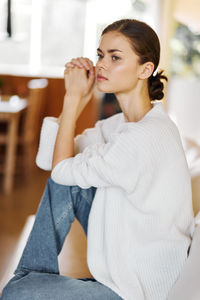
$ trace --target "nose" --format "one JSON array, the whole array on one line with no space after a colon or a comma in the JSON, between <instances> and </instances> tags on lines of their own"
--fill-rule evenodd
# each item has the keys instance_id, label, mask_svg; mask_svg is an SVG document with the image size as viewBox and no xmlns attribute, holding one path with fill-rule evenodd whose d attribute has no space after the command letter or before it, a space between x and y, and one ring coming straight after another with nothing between
<instances>
[{"instance_id":1,"label":"nose","mask_svg":"<svg viewBox=\"0 0 200 300\"><path fill-rule=\"evenodd\" d=\"M107 64L105 58L106 57L102 58L101 59L97 61L96 66L98 69L102 69L106 70L107 68Z\"/></svg>"}]
</instances>

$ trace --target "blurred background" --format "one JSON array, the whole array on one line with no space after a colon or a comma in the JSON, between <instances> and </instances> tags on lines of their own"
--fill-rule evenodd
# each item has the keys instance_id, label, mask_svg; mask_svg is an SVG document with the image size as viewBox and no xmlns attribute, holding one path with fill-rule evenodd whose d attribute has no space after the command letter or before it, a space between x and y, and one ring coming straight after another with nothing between
<instances>
[{"instance_id":1,"label":"blurred background","mask_svg":"<svg viewBox=\"0 0 200 300\"><path fill-rule=\"evenodd\" d=\"M200 4L199 0L64 0L0 0L0 291L10 277L15 266L33 222L35 213L44 189L46 181L51 173L39 169L35 164L35 160L42 121L45 116L52 116L57 117L61 112L64 94L63 72L65 63L75 57L81 56L88 57L96 64L96 51L102 29L111 22L123 18L133 18L144 21L154 28L161 40L161 58L159 67L164 70L169 79L165 89L164 107L179 129L191 174L194 211L195 215L200 209ZM60 258L61 273L74 277L90 276L86 262L86 240L78 223L75 221ZM114 95L95 92L91 100L84 110L77 123L76 134L81 133L85 128L93 127L97 120L106 118L120 111Z\"/></svg>"}]
</instances>

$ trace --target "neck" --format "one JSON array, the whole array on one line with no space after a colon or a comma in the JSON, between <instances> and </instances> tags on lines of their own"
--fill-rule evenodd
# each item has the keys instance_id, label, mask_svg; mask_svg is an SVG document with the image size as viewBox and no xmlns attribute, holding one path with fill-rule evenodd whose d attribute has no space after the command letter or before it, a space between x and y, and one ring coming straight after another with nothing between
<instances>
[{"instance_id":1,"label":"neck","mask_svg":"<svg viewBox=\"0 0 200 300\"><path fill-rule=\"evenodd\" d=\"M141 120L149 110L151 110L153 106L150 99L147 86L145 88L143 85L143 88L138 88L136 87L135 89L125 93L116 93L115 95L119 103L121 109L125 117L126 122L137 122Z\"/></svg>"}]
</instances>

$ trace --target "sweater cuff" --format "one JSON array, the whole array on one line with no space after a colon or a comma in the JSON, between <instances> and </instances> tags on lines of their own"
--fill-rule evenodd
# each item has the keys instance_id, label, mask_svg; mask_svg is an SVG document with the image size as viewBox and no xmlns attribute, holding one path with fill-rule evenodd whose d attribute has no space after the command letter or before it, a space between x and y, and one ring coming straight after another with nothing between
<instances>
[{"instance_id":1,"label":"sweater cuff","mask_svg":"<svg viewBox=\"0 0 200 300\"><path fill-rule=\"evenodd\" d=\"M38 151L36 158L36 163L39 168L50 171L52 167L52 163L54 148L58 129L59 126L57 122L56 123L57 118L51 117L47 117L45 118L44 118L42 126L40 135L40 139Z\"/></svg>"}]
</instances>

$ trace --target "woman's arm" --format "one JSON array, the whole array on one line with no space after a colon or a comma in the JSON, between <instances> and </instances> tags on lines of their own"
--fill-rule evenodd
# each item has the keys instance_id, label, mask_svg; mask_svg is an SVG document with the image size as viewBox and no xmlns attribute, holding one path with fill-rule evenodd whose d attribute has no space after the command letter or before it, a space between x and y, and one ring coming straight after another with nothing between
<instances>
[{"instance_id":1,"label":"woman's arm","mask_svg":"<svg viewBox=\"0 0 200 300\"><path fill-rule=\"evenodd\" d=\"M119 187L130 193L134 190L138 180L140 166L142 165L138 156L138 144L132 131L128 132L121 132L117 134L115 138L105 143L97 143L88 147L82 152L73 157L65 159L55 166L51 173L51 177L56 183L64 185L77 185L85 189L92 186L97 187Z\"/></svg>"},{"instance_id":2,"label":"woman's arm","mask_svg":"<svg viewBox=\"0 0 200 300\"><path fill-rule=\"evenodd\" d=\"M52 164L52 168L54 168L57 163L66 158L75 156L74 155L74 139L76 124L77 118L77 114L76 107L70 107L66 104L67 100L67 95L66 95L64 100L64 104L62 113L59 124L59 127L56 140L55 145Z\"/></svg>"},{"instance_id":3,"label":"woman's arm","mask_svg":"<svg viewBox=\"0 0 200 300\"><path fill-rule=\"evenodd\" d=\"M74 139L76 124L78 118L87 104L91 98L92 91L93 89L95 76L94 75L94 70L92 62L87 59L79 58L80 59L72 60L74 64L70 63L66 65L65 73L64 73L66 92L64 99L63 109L60 117L59 118L59 126L58 133L56 139L53 157L52 168L53 168L61 161L67 158L74 156Z\"/></svg>"}]
</instances>

